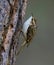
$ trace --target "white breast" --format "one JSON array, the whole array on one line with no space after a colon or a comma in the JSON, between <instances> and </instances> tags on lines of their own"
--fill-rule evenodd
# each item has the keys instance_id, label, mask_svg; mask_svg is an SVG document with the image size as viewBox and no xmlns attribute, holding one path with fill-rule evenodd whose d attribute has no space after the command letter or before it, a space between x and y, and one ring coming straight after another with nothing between
<instances>
[{"instance_id":1,"label":"white breast","mask_svg":"<svg viewBox=\"0 0 54 65\"><path fill-rule=\"evenodd\" d=\"M22 30L25 35L26 35L27 30L31 23L32 17L31 15L25 22L23 25L23 29Z\"/></svg>"}]
</instances>

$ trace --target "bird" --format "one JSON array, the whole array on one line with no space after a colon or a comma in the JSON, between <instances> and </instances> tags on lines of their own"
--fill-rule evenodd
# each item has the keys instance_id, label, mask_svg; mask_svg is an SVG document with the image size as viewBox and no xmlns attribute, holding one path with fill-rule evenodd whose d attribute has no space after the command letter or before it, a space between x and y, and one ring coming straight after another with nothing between
<instances>
[{"instance_id":1,"label":"bird","mask_svg":"<svg viewBox=\"0 0 54 65\"><path fill-rule=\"evenodd\" d=\"M24 38L24 42L22 43L20 48L17 54L17 55L21 54L19 53L24 50L25 46L27 46L27 48L30 44L30 43L32 40L34 36L37 29L37 21L34 16L30 16L25 22L23 25L22 32Z\"/></svg>"}]
</instances>

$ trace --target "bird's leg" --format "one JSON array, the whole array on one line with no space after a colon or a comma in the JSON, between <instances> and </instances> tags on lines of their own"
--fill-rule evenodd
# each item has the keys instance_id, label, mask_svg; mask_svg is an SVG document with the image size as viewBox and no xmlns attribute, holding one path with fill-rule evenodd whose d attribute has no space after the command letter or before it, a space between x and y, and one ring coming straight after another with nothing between
<instances>
[{"instance_id":1,"label":"bird's leg","mask_svg":"<svg viewBox=\"0 0 54 65\"><path fill-rule=\"evenodd\" d=\"M21 31L22 35L24 39L25 41L26 39L26 38L22 30Z\"/></svg>"},{"instance_id":2,"label":"bird's leg","mask_svg":"<svg viewBox=\"0 0 54 65\"><path fill-rule=\"evenodd\" d=\"M21 45L21 46L17 54L18 56L22 50L22 53L26 45L26 41L24 41Z\"/></svg>"}]
</instances>

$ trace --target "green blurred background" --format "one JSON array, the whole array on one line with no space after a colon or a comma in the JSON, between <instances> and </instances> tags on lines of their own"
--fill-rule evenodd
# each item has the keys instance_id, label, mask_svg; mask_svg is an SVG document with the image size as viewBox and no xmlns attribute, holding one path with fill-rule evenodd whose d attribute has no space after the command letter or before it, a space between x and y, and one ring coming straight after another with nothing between
<instances>
[{"instance_id":1,"label":"green blurred background","mask_svg":"<svg viewBox=\"0 0 54 65\"><path fill-rule=\"evenodd\" d=\"M31 13L33 13L34 17L37 19L37 23L39 27L38 26L37 33L34 38L31 44L28 48L25 48L24 52L20 54L17 58L17 60L16 65L54 65L54 0L28 0L28 4L26 14L26 16L25 21L30 15L31 17Z\"/></svg>"}]
</instances>

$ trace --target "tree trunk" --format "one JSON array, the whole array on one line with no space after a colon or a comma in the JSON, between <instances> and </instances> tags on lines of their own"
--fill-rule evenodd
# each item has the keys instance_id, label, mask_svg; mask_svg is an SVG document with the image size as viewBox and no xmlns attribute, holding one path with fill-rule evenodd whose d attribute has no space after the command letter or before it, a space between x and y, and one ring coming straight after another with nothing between
<instances>
[{"instance_id":1,"label":"tree trunk","mask_svg":"<svg viewBox=\"0 0 54 65\"><path fill-rule=\"evenodd\" d=\"M15 65L16 59L16 57L17 51L16 51L18 47L19 43L18 39L19 41L20 31L21 31L24 20L24 17L26 9L27 4L27 0L0 0L1 2L0 1L1 6L0 9L2 9L2 11L5 11L1 13L0 18L1 18L2 13L3 15L3 17L2 22L0 19L1 26L2 24L2 29L0 31L0 39L1 37L0 46L0 65ZM5 15L4 16L4 14L5 14ZM1 35L1 33L2 33L2 34Z\"/></svg>"}]
</instances>

